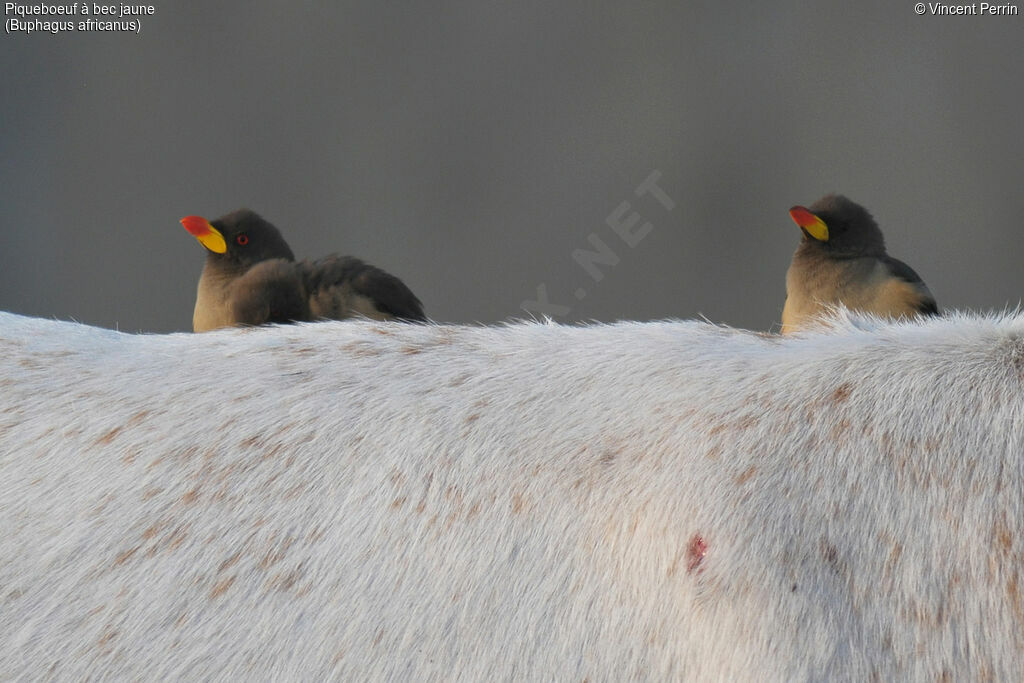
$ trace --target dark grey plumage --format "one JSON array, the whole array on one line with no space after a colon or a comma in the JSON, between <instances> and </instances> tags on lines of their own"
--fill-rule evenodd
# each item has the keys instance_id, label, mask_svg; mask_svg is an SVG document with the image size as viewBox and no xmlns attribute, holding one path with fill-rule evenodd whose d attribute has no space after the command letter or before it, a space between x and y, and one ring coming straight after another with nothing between
<instances>
[{"instance_id":1,"label":"dark grey plumage","mask_svg":"<svg viewBox=\"0 0 1024 683\"><path fill-rule=\"evenodd\" d=\"M182 219L182 223L207 249L207 259L198 286L192 329L197 332L228 326L282 323L363 316L383 320L426 321L421 302L405 284L393 275L353 257L333 255L316 261L295 262L293 253L275 226L249 209L240 209L210 222L195 215Z\"/></svg>"},{"instance_id":2,"label":"dark grey plumage","mask_svg":"<svg viewBox=\"0 0 1024 683\"><path fill-rule=\"evenodd\" d=\"M782 317L784 333L794 331L814 322L831 306L843 305L849 309L891 318L938 314L939 310L935 299L919 275L907 264L887 254L883 234L872 216L865 208L841 195L827 195L807 208L796 206L789 211L804 235L787 272L787 296Z\"/></svg>"}]
</instances>

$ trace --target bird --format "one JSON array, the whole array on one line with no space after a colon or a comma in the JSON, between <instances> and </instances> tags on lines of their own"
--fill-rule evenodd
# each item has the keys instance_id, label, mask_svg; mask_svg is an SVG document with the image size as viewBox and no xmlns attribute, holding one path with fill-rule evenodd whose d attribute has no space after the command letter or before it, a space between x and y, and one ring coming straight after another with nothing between
<instances>
[{"instance_id":1,"label":"bird","mask_svg":"<svg viewBox=\"0 0 1024 683\"><path fill-rule=\"evenodd\" d=\"M292 251L276 226L249 209L242 208L210 221L196 214L181 218L181 224L207 250L206 261L198 283L193 319L193 332L201 332L224 327L312 321L328 319L340 320L360 316L379 320L426 321L421 302L400 279L355 257L333 255L313 261L296 262Z\"/></svg>"},{"instance_id":2,"label":"bird","mask_svg":"<svg viewBox=\"0 0 1024 683\"><path fill-rule=\"evenodd\" d=\"M940 315L935 299L919 275L907 264L886 254L883 234L873 217L864 207L841 195L830 193L808 207L794 206L788 212L804 236L795 252L786 276L786 299L782 315L782 334L788 334L806 328L832 307L841 305L852 311L858 311L892 319Z\"/></svg>"}]
</instances>

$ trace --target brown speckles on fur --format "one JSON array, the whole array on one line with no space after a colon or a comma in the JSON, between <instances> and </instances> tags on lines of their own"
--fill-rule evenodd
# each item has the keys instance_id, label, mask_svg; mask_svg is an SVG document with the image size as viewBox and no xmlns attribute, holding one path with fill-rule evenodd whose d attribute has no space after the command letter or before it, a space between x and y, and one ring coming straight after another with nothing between
<instances>
[{"instance_id":1,"label":"brown speckles on fur","mask_svg":"<svg viewBox=\"0 0 1024 683\"><path fill-rule=\"evenodd\" d=\"M448 386L452 388L460 387L466 383L471 377L471 375L467 373L463 373L454 377L448 382Z\"/></svg>"},{"instance_id":2,"label":"brown speckles on fur","mask_svg":"<svg viewBox=\"0 0 1024 683\"><path fill-rule=\"evenodd\" d=\"M1024 621L1024 601L1021 594L1018 577L1018 573L1015 569L1011 576L1007 579L1006 590L1008 597L1018 621Z\"/></svg>"},{"instance_id":3,"label":"brown speckles on fur","mask_svg":"<svg viewBox=\"0 0 1024 683\"><path fill-rule=\"evenodd\" d=\"M992 533L993 539L998 550L1005 554L1009 554L1013 544L1013 539L1012 534L1006 520L1006 515L1004 511L994 523Z\"/></svg>"},{"instance_id":4,"label":"brown speckles on fur","mask_svg":"<svg viewBox=\"0 0 1024 683\"><path fill-rule=\"evenodd\" d=\"M416 508L417 513L422 514L425 510L427 506L427 502L434 477L433 472L425 474L424 478L423 491L419 502Z\"/></svg>"},{"instance_id":5,"label":"brown speckles on fur","mask_svg":"<svg viewBox=\"0 0 1024 683\"><path fill-rule=\"evenodd\" d=\"M842 576L844 571L837 547L826 540L822 538L821 545L821 554L824 561L837 576Z\"/></svg>"},{"instance_id":6,"label":"brown speckles on fur","mask_svg":"<svg viewBox=\"0 0 1024 683\"><path fill-rule=\"evenodd\" d=\"M746 431L756 426L757 422L757 418L752 415L746 415L738 419L737 419L733 426L734 429L738 431Z\"/></svg>"},{"instance_id":7,"label":"brown speckles on fur","mask_svg":"<svg viewBox=\"0 0 1024 683\"><path fill-rule=\"evenodd\" d=\"M267 552L259 563L259 567L264 570L268 569L275 564L283 560L287 555L286 550L278 549L274 549Z\"/></svg>"},{"instance_id":8,"label":"brown speckles on fur","mask_svg":"<svg viewBox=\"0 0 1024 683\"><path fill-rule=\"evenodd\" d=\"M116 436L121 432L123 428L119 426L111 429L98 438L95 443L97 445L104 445L112 443Z\"/></svg>"},{"instance_id":9,"label":"brown speckles on fur","mask_svg":"<svg viewBox=\"0 0 1024 683\"><path fill-rule=\"evenodd\" d=\"M237 552L222 562L219 566L217 571L219 573L224 571L235 565L242 557L242 552Z\"/></svg>"},{"instance_id":10,"label":"brown speckles on fur","mask_svg":"<svg viewBox=\"0 0 1024 683\"><path fill-rule=\"evenodd\" d=\"M364 342L350 342L343 347L343 350L353 356L366 358L367 357L375 357L381 355L381 350L374 345Z\"/></svg>"},{"instance_id":11,"label":"brown speckles on fur","mask_svg":"<svg viewBox=\"0 0 1024 683\"><path fill-rule=\"evenodd\" d=\"M432 339L433 344L437 346L448 346L454 343L457 333L453 328L447 327L435 327Z\"/></svg>"},{"instance_id":12,"label":"brown speckles on fur","mask_svg":"<svg viewBox=\"0 0 1024 683\"><path fill-rule=\"evenodd\" d=\"M894 542L885 566L885 570L886 576L890 576L894 574L896 569L898 566L903 550L902 544L898 542Z\"/></svg>"},{"instance_id":13,"label":"brown speckles on fur","mask_svg":"<svg viewBox=\"0 0 1024 683\"><path fill-rule=\"evenodd\" d=\"M308 490L309 485L305 483L299 483L288 488L283 495L284 500L289 501L294 501L300 499L304 493Z\"/></svg>"},{"instance_id":14,"label":"brown speckles on fur","mask_svg":"<svg viewBox=\"0 0 1024 683\"><path fill-rule=\"evenodd\" d=\"M172 551L181 546L187 536L185 528L179 527L172 532L165 540L167 550Z\"/></svg>"},{"instance_id":15,"label":"brown speckles on fur","mask_svg":"<svg viewBox=\"0 0 1024 683\"><path fill-rule=\"evenodd\" d=\"M735 481L737 485L743 485L755 474L757 469L756 466L750 466L746 469L736 477Z\"/></svg>"},{"instance_id":16,"label":"brown speckles on fur","mask_svg":"<svg viewBox=\"0 0 1024 683\"><path fill-rule=\"evenodd\" d=\"M850 397L853 391L852 385L849 383L843 383L837 387L830 397L830 402L834 405L838 405L847 401Z\"/></svg>"},{"instance_id":17,"label":"brown speckles on fur","mask_svg":"<svg viewBox=\"0 0 1024 683\"><path fill-rule=\"evenodd\" d=\"M129 549L118 554L118 555L115 559L114 565L122 565L129 559L139 550L139 546L134 547Z\"/></svg>"},{"instance_id":18,"label":"brown speckles on fur","mask_svg":"<svg viewBox=\"0 0 1024 683\"><path fill-rule=\"evenodd\" d=\"M109 504L115 500L115 496L111 493L107 493L101 497L91 511L91 516L97 517L103 514Z\"/></svg>"},{"instance_id":19,"label":"brown speckles on fur","mask_svg":"<svg viewBox=\"0 0 1024 683\"><path fill-rule=\"evenodd\" d=\"M210 591L210 598L215 599L225 593L231 586L235 582L236 578L233 576L220 580Z\"/></svg>"},{"instance_id":20,"label":"brown speckles on fur","mask_svg":"<svg viewBox=\"0 0 1024 683\"><path fill-rule=\"evenodd\" d=\"M279 443L275 443L265 449L261 455L261 460L265 461L273 458L277 456L283 449L283 444Z\"/></svg>"},{"instance_id":21,"label":"brown speckles on fur","mask_svg":"<svg viewBox=\"0 0 1024 683\"><path fill-rule=\"evenodd\" d=\"M139 424L147 418L148 418L151 413L149 410L140 410L131 417L127 423L126 427L130 428L135 426Z\"/></svg>"},{"instance_id":22,"label":"brown speckles on fur","mask_svg":"<svg viewBox=\"0 0 1024 683\"><path fill-rule=\"evenodd\" d=\"M444 495L446 499L453 502L458 508L463 504L464 496L462 492L454 484L447 487Z\"/></svg>"},{"instance_id":23,"label":"brown speckles on fur","mask_svg":"<svg viewBox=\"0 0 1024 683\"><path fill-rule=\"evenodd\" d=\"M105 653L109 653L112 649L111 645L112 641L116 638L119 632L108 625L104 630L97 642L97 644L100 650Z\"/></svg>"},{"instance_id":24,"label":"brown speckles on fur","mask_svg":"<svg viewBox=\"0 0 1024 683\"><path fill-rule=\"evenodd\" d=\"M132 429L137 426L150 415L150 411L146 410L141 410L136 413L123 425L112 428L97 439L95 445L106 445L112 443L117 436L123 431Z\"/></svg>"},{"instance_id":25,"label":"brown speckles on fur","mask_svg":"<svg viewBox=\"0 0 1024 683\"><path fill-rule=\"evenodd\" d=\"M405 486L406 478L403 472L396 467L393 467L389 474L389 479L394 486L400 489Z\"/></svg>"},{"instance_id":26,"label":"brown speckles on fur","mask_svg":"<svg viewBox=\"0 0 1024 683\"><path fill-rule=\"evenodd\" d=\"M159 532L165 527L165 523L157 523L150 525L147 529L143 531L142 536L143 540L150 540L156 537Z\"/></svg>"},{"instance_id":27,"label":"brown speckles on fur","mask_svg":"<svg viewBox=\"0 0 1024 683\"><path fill-rule=\"evenodd\" d=\"M436 653L463 646L464 634L430 626L469 620L483 628L477 649L497 662L506 678L524 670L514 639L537 613L569 625L566 643L598 643L592 671L635 671L620 655L631 642L644 658L640 672L669 671L685 660L710 678L749 678L759 665L728 656L735 643L823 623L830 638L772 641L781 678L822 662L829 672L868 674L876 666L881 681L914 670L935 678L946 666L956 679L976 677L993 633L1010 659L990 657L991 672L1014 671L1012 642L1024 631L1024 547L1013 506L1021 480L1013 458L1023 422L1013 410L1015 378L974 343L964 354L971 363L990 362L972 396L952 357L900 363L900 330L858 336L872 352L858 353L859 340L793 339L777 360L761 345L722 348L695 324L658 331L649 349L620 342L649 333L543 327L505 344L498 328L445 349L433 346L431 329L393 326L390 337L357 323L256 332L223 353L214 336L167 339L167 349L138 361L157 361L177 344L209 342L217 354L205 372L174 357L164 384L131 384L127 401L100 383L94 395L112 399L101 423L73 404L75 393L55 396L53 417L26 428L14 416L0 415L27 454L13 480L19 499L40 501L37 529L66 534L57 540L83 557L58 569L63 603L75 612L49 629L48 651L58 650L69 623L92 658L105 623L127 634L100 666L170 653L155 665L169 671L210 642L200 636L245 621L273 625L284 615L314 614L316 624L288 618L271 640L238 630L255 659L233 658L243 678L249 663L303 667L288 657L308 654L312 673L356 677L378 665L437 672ZM26 589L13 614L34 614L41 588L31 573L48 559L49 540L0 594ZM359 359L336 348L357 338L381 350L377 358ZM227 389L214 359L238 366L237 381ZM47 654L34 641L24 648L46 676ZM152 638L133 638L132 615L151 625ZM122 425L148 405L155 414L130 431ZM316 386L294 384L289 371L310 369ZM711 352L695 354L682 343L692 331ZM967 663L947 657L969 641L973 658ZM101 519L90 518L93 505L114 491ZM491 350L515 352L529 350L491 366ZM266 384L247 407L229 401ZM852 661L832 646L836 639L854 644ZM35 552L30 536L18 535L11 547ZM587 334L621 343L588 349ZM62 447L73 441L87 457L69 458ZM928 474L947 490L920 490ZM62 485L75 499L49 504ZM962 419L949 412L949 402L968 404ZM403 343L422 349L423 360L402 353ZM323 353L286 355L304 343ZM676 623L698 634L681 643ZM335 669L330 659L340 648L349 654ZM103 600L109 606L91 619L85 613ZM120 425L109 446L94 441ZM90 581L97 597L76 598ZM130 468L118 459L138 448ZM78 526L90 535L75 546ZM994 493L1002 463L1002 493ZM602 628L609 617L623 629ZM518 610L526 620L501 618ZM582 610L595 619L570 619ZM446 585L427 580L441 572Z\"/></svg>"},{"instance_id":28,"label":"brown speckles on fur","mask_svg":"<svg viewBox=\"0 0 1024 683\"><path fill-rule=\"evenodd\" d=\"M275 590L279 592L287 592L295 590L298 583L305 575L305 571L301 566L286 572L279 572L273 575L267 584L267 588ZM306 589L295 591L300 594L304 594Z\"/></svg>"},{"instance_id":29,"label":"brown speckles on fur","mask_svg":"<svg viewBox=\"0 0 1024 683\"><path fill-rule=\"evenodd\" d=\"M831 427L830 435L833 440L839 440L845 438L850 430L850 420L846 418L842 418Z\"/></svg>"}]
</instances>

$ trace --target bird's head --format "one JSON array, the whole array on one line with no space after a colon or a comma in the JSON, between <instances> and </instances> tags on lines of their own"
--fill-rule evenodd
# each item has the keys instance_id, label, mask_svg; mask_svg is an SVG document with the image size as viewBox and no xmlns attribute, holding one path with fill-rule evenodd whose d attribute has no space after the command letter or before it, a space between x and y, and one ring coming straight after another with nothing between
<instances>
[{"instance_id":1,"label":"bird's head","mask_svg":"<svg viewBox=\"0 0 1024 683\"><path fill-rule=\"evenodd\" d=\"M873 217L865 208L843 196L833 194L821 198L809 207L795 206L790 209L789 214L804 234L804 243L836 256L861 256L880 255L885 253L884 237Z\"/></svg>"},{"instance_id":2,"label":"bird's head","mask_svg":"<svg viewBox=\"0 0 1024 683\"><path fill-rule=\"evenodd\" d=\"M293 261L294 255L276 227L249 209L238 209L211 222L200 216L187 216L180 221L186 230L195 237L207 250L209 259L219 265L237 268L244 270L256 263L277 258Z\"/></svg>"}]
</instances>

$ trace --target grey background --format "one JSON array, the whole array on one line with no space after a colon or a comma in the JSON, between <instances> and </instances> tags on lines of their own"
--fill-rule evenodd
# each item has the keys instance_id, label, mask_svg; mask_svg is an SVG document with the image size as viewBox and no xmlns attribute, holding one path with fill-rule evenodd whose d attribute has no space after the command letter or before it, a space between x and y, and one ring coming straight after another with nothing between
<instances>
[{"instance_id":1,"label":"grey background","mask_svg":"<svg viewBox=\"0 0 1024 683\"><path fill-rule=\"evenodd\" d=\"M799 235L786 210L836 190L869 207L886 232L890 253L909 262L926 280L943 308L999 309L1017 305L1024 289L1020 259L1024 210L1023 17L916 16L912 1L771 3L559 1L393 3L373 2L160 2L139 33L0 35L3 140L0 167L0 309L136 331L188 330L204 250L177 223L183 214L214 216L247 205L279 225L300 259L336 252L355 254L404 278L438 321L489 322L528 315L519 307L545 283L550 301L572 306L564 321L706 316L716 322L768 330L778 321L784 295L784 274ZM625 200L654 228L632 249L606 225L606 217ZM571 257L594 233L620 258L597 283ZM654 169L676 205L671 212L633 190Z\"/></svg>"}]
</instances>

